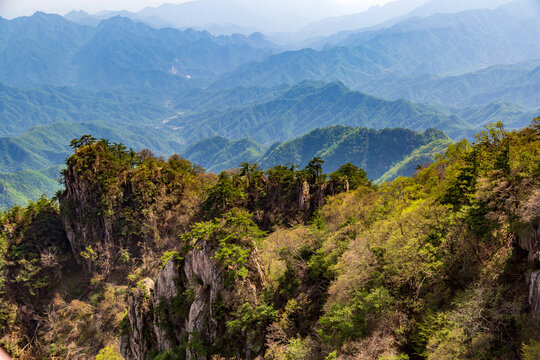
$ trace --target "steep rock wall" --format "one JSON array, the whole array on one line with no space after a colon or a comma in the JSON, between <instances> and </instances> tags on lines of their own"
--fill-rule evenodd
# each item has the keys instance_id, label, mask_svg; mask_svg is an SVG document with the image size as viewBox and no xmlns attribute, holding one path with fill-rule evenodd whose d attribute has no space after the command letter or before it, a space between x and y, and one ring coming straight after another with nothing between
<instances>
[{"instance_id":1,"label":"steep rock wall","mask_svg":"<svg viewBox=\"0 0 540 360\"><path fill-rule=\"evenodd\" d=\"M91 183L77 175L75 168L67 168L64 175L65 190L61 198L62 212L62 221L74 256L77 263L83 266L88 273L91 269L91 262L81 256L81 252L88 246L96 242L102 244L107 248L113 247L116 242L113 236L113 224L117 219L114 217L107 217L96 214L97 200L94 196L97 195L90 190Z\"/></svg>"},{"instance_id":2,"label":"steep rock wall","mask_svg":"<svg viewBox=\"0 0 540 360\"><path fill-rule=\"evenodd\" d=\"M196 245L183 259L174 256L159 272L155 283L148 279L131 296L129 302L128 321L129 325L126 333L122 336L121 351L126 360L142 360L147 358L151 351L159 353L167 351L185 352L186 359L210 359L211 348L218 353L228 353L228 346L233 345L237 359L253 359L261 353L265 335L256 331L254 335L236 339L234 344L223 344L228 330L226 324L243 305L257 306L266 280L259 254L254 250L245 265L248 271L247 276L237 278L233 281L228 280L226 271L214 258L217 247L213 241L206 241ZM195 345L202 344L202 348Z\"/></svg>"},{"instance_id":3,"label":"steep rock wall","mask_svg":"<svg viewBox=\"0 0 540 360\"><path fill-rule=\"evenodd\" d=\"M521 232L519 236L519 243L520 247L528 252L528 260L531 271L529 278L529 296L528 298L531 311L531 315L535 318L540 319L540 190L536 190L528 199L525 203L520 204L520 220L527 225Z\"/></svg>"}]
</instances>

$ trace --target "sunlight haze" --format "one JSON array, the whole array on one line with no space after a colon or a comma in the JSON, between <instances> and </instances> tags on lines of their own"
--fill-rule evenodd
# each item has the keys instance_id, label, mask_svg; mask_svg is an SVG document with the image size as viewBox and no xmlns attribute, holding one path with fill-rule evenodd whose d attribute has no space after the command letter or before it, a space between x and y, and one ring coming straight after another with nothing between
<instances>
[{"instance_id":1,"label":"sunlight haze","mask_svg":"<svg viewBox=\"0 0 540 360\"><path fill-rule=\"evenodd\" d=\"M136 12L148 7L155 7L167 3L179 4L189 1L175 0L166 1L158 0L115 0L111 1L101 0L79 0L75 1L65 0L53 0L45 2L38 0L0 0L0 16L7 18L30 15L37 11L64 14L72 10L83 10L90 13L94 13L102 11L111 10L115 11L122 10L126 10ZM320 3L336 4L336 15L362 11L373 5L382 5L392 0L326 0L322 1L310 0L294 0L294 3L302 3L303 7L315 2ZM267 5L276 3L275 1L265 0L242 0L243 3L259 3Z\"/></svg>"}]
</instances>

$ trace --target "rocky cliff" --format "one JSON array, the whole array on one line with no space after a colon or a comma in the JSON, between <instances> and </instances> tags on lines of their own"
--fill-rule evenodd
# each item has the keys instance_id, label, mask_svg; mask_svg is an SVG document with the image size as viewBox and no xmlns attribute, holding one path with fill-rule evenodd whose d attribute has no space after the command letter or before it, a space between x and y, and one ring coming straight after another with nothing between
<instances>
[{"instance_id":1,"label":"rocky cliff","mask_svg":"<svg viewBox=\"0 0 540 360\"><path fill-rule=\"evenodd\" d=\"M126 256L140 255L147 249L161 250L173 248L178 235L187 231L191 222L201 217L200 205L202 193L206 187L209 177L189 162L177 156L173 156L166 161L155 157L145 152L138 153L128 152L117 144L111 145L103 139L77 148L74 155L67 160L67 167L62 174L66 189L59 197L63 223L76 261L83 266L88 275L95 270L107 273L111 271L122 254Z\"/></svg>"},{"instance_id":2,"label":"rocky cliff","mask_svg":"<svg viewBox=\"0 0 540 360\"><path fill-rule=\"evenodd\" d=\"M68 167L64 173L65 190L61 197L62 211L62 221L76 262L84 267L87 272L91 273L91 261L87 258L81 256L82 251L88 246L93 244L97 244L110 251L104 251L104 253L110 254L117 251L111 251L112 248L121 246L118 240L113 235L113 223L117 220L115 216L103 216L97 212L99 201L96 197L96 193L91 191L94 184L77 174L77 168L73 167Z\"/></svg>"},{"instance_id":3,"label":"rocky cliff","mask_svg":"<svg viewBox=\"0 0 540 360\"><path fill-rule=\"evenodd\" d=\"M237 236L230 232L223 233L219 230L214 232L209 239L197 241L184 255L176 254L163 266L155 281L149 279L143 280L130 297L126 329L122 337L121 352L127 360L145 360L152 354L167 352L183 355L187 359L210 359L210 355L234 356L239 359L253 359L262 353L264 342L264 322L252 322L246 315L257 316L261 305L261 296L266 283L262 262L256 249L240 238L235 239L247 247L246 258L242 260L242 268L246 270L241 274L232 274L235 264L221 264L218 254L225 245L223 236Z\"/></svg>"},{"instance_id":4,"label":"rocky cliff","mask_svg":"<svg viewBox=\"0 0 540 360\"><path fill-rule=\"evenodd\" d=\"M528 277L529 281L529 296L528 298L533 318L540 318L540 190L536 190L528 199L526 202L521 204L519 213L521 214L520 219L526 225L519 235L519 243L520 247L528 252L528 257L529 265L531 269Z\"/></svg>"}]
</instances>

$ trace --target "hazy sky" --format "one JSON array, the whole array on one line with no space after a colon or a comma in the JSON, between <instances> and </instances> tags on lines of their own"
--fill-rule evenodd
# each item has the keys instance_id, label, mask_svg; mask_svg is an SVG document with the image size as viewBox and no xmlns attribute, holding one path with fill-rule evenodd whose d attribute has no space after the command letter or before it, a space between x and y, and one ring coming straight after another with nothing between
<instances>
[{"instance_id":1,"label":"hazy sky","mask_svg":"<svg viewBox=\"0 0 540 360\"><path fill-rule=\"evenodd\" d=\"M124 10L137 11L149 6L156 6L165 2L174 3L182 3L186 0L89 0L0 0L0 16L7 18L12 18L17 16L30 15L39 10L40 11L63 14L72 10L84 10L90 13L93 13L104 10ZM369 6L386 3L393 0L324 0L324 1L335 4L337 8L341 8L344 12L351 13L366 10ZM272 0L244 0L252 3L256 1L265 2L272 2ZM289 0L294 2L301 1L309 5L309 0ZM321 0L312 0L316 2Z\"/></svg>"}]
</instances>

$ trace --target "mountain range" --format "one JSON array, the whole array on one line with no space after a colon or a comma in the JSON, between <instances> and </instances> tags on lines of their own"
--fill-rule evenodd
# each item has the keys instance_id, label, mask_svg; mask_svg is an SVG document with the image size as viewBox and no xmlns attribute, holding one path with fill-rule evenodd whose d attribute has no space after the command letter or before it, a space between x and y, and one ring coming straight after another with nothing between
<instances>
[{"instance_id":1,"label":"mountain range","mask_svg":"<svg viewBox=\"0 0 540 360\"><path fill-rule=\"evenodd\" d=\"M190 29L183 31L170 28L158 29L119 16L105 20L95 27L76 24L56 15L37 13L32 16L0 21L0 53L4 66L0 70L0 81L13 86L32 87L44 84L75 87L96 90L124 87L169 93L194 86L249 61L261 60L275 51L275 46L263 38L262 34L223 36L215 37L206 32L195 31Z\"/></svg>"},{"instance_id":2,"label":"mountain range","mask_svg":"<svg viewBox=\"0 0 540 360\"><path fill-rule=\"evenodd\" d=\"M85 134L107 138L138 150L146 148L163 157L178 153L214 172L236 167L243 161L257 161L264 166L291 158L304 165L305 158L288 149L292 146L300 152L302 139L318 129L348 129L358 135L352 147L340 148L339 156L346 159L349 153L359 155L350 159L352 163L366 167L372 179L389 179L398 174L411 174L416 166L428 161L450 141L445 137L421 144L404 135L403 151L376 169L357 148L370 137L363 132L398 128L421 133L431 128L442 131L453 140L468 138L490 122L502 121L507 128L517 129L527 125L540 111L540 28L537 19L540 14L540 6L533 0L504 1L447 1L399 0L346 18L338 17L303 29L313 36L299 35L297 44L278 45L270 40L291 34L212 35L204 26L226 26L218 21L205 23L195 17L191 18L199 30L184 28L165 20L160 13L175 17L178 12L206 4L214 0L201 0L183 4L144 9L140 14L121 12L90 15L76 11L64 17L39 12L31 16L8 20L0 18L0 147L0 176L3 186L18 199L35 199L39 191L34 186L43 175L54 182L47 169L56 169L70 152L69 141ZM328 167L334 162L331 148L340 142L341 136L324 142L307 157L324 154ZM345 27L347 31L325 37L317 36L331 30L333 25ZM49 194L54 187L45 180L43 190ZM242 4L228 3L232 12ZM241 28L247 24L235 23L234 27ZM393 172L383 175L391 167Z\"/></svg>"},{"instance_id":3,"label":"mountain range","mask_svg":"<svg viewBox=\"0 0 540 360\"><path fill-rule=\"evenodd\" d=\"M370 29L386 27L396 23L409 17L425 17L436 14L448 14L457 13L468 10L481 9L493 9L505 4L512 2L514 0L455 0L451 1L443 0L402 0L400 1L391 1L382 5L371 6L368 10L360 13L336 17L330 17L313 23L301 29L296 36L302 38L308 37L313 38L333 35L332 38L343 38L362 29Z\"/></svg>"},{"instance_id":4,"label":"mountain range","mask_svg":"<svg viewBox=\"0 0 540 360\"><path fill-rule=\"evenodd\" d=\"M258 85L271 86L285 83L294 84L307 79L319 81L342 81L350 87L362 89L365 85L392 75L397 76L417 76L430 74L440 76L457 75L479 70L486 67L499 64L509 64L539 59L540 50L540 28L536 19L537 12L527 17L516 15L506 7L493 10L473 10L455 14L438 14L425 18L414 17L387 28L375 31L365 31L350 36L336 45L322 50L306 49L281 53L271 56L260 62L252 62L241 66L234 71L221 76L214 86L221 87L229 87L233 84L244 86Z\"/></svg>"},{"instance_id":5,"label":"mountain range","mask_svg":"<svg viewBox=\"0 0 540 360\"><path fill-rule=\"evenodd\" d=\"M201 139L218 135L233 139L243 138L247 132L251 139L266 145L276 141L283 141L297 137L313 129L338 124L352 126L361 126L379 129L390 127L400 127L415 130L424 130L431 127L442 129L454 138L466 135L474 128L453 115L447 114L425 105L414 104L404 100L388 101L350 90L339 82L321 85L316 83L304 82L291 88L285 93L269 101L223 110L211 110L195 114L183 114L169 120L167 124L188 142L194 139Z\"/></svg>"},{"instance_id":6,"label":"mountain range","mask_svg":"<svg viewBox=\"0 0 540 360\"><path fill-rule=\"evenodd\" d=\"M163 360L168 359L426 359L486 359L531 360L540 358L540 211L540 0L185 0L132 12L124 10L91 14L75 10L65 16L42 13L0 21L0 357L6 352L15 359ZM363 5L377 1L383 5L364 9Z\"/></svg>"},{"instance_id":7,"label":"mountain range","mask_svg":"<svg viewBox=\"0 0 540 360\"><path fill-rule=\"evenodd\" d=\"M514 0L410 0L390 1L381 5L374 5L363 11L350 14L356 4L339 3L324 1L312 1L278 2L226 0L194 0L176 4L170 3L155 7L148 7L138 12L122 11L104 11L94 14L90 14L84 11L72 11L65 15L66 19L82 24L95 26L103 20L116 16L126 17L157 27L167 27L203 29L215 34L249 33L261 31L270 34L272 38L284 41L299 41L344 32L348 32L393 24L408 17L419 16L423 17L443 13L455 13L476 9L493 9L504 4L508 4ZM336 16L346 11L348 15Z\"/></svg>"}]
</instances>

